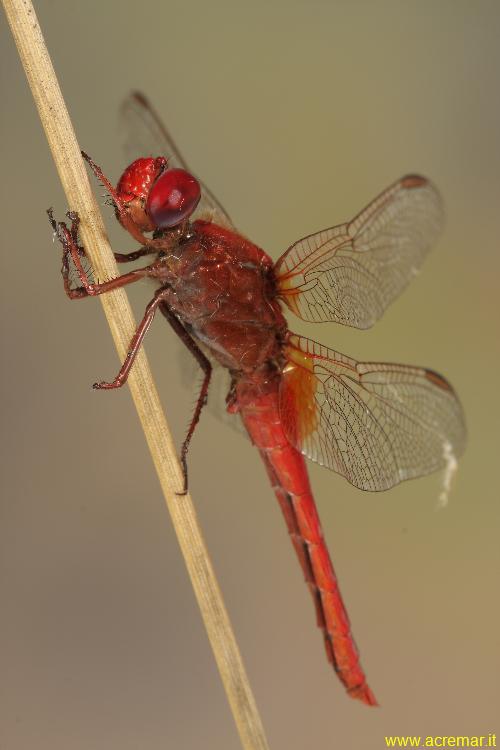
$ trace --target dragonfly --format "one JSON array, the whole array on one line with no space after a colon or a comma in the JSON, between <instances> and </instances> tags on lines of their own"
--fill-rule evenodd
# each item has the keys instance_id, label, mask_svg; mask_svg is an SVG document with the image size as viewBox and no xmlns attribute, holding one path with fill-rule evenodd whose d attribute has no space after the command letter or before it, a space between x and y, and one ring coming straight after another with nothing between
<instances>
[{"instance_id":1,"label":"dragonfly","mask_svg":"<svg viewBox=\"0 0 500 750\"><path fill-rule=\"evenodd\" d=\"M118 263L127 263L151 255L151 263L104 282L94 281L83 246L79 245L79 216L68 211L69 225L55 220L51 209L48 216L62 246L64 289L72 300L99 295L146 278L158 286L132 339L124 362L114 381L94 383L95 389L114 389L123 386L156 312L160 311L202 369L203 380L187 434L180 451L186 492L188 448L207 398L214 364L227 369L230 384L226 400L227 412L239 416L266 469L312 598L328 659L350 696L372 706L378 704L364 673L314 501L304 457L330 469L361 490L378 492L445 467L447 455L459 456L465 444L465 421L460 403L449 381L431 369L403 364L361 362L290 331L284 315L285 307L305 322L332 322L360 329L370 328L412 279L442 229L443 209L440 193L426 177L408 174L387 188L350 221L316 232L293 243L276 261L235 229L230 217L211 191L191 172L164 125L144 96L135 92L124 102L122 116L137 148L141 149L114 186L91 157L82 154L111 198L118 221L141 246L128 254L114 253Z\"/></svg>"}]
</instances>

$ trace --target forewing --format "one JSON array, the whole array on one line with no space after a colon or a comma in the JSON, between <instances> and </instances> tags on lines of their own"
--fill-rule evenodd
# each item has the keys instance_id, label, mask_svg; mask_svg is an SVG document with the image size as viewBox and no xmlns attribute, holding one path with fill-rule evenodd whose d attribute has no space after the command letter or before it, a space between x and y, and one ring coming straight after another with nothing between
<instances>
[{"instance_id":1,"label":"forewing","mask_svg":"<svg viewBox=\"0 0 500 750\"><path fill-rule=\"evenodd\" d=\"M337 472L359 489L375 491L385 490L404 480L424 475L444 466L450 453L457 456L462 452L465 441L465 425L461 405L449 383L437 373L427 369L396 364L361 363L302 337L291 335L285 349L288 362L284 369L280 393L280 409L285 431L290 442L311 459Z\"/></svg>"},{"instance_id":2,"label":"forewing","mask_svg":"<svg viewBox=\"0 0 500 750\"><path fill-rule=\"evenodd\" d=\"M128 160L132 161L139 157L152 156L165 156L168 160L169 167L179 167L192 173L172 138L157 114L148 101L141 93L133 92L125 99L120 109L120 127L125 155ZM234 228L230 218L225 210L204 183L199 180L202 190L201 198L197 208L192 216L192 220L205 219L227 228Z\"/></svg>"},{"instance_id":3,"label":"forewing","mask_svg":"<svg viewBox=\"0 0 500 750\"><path fill-rule=\"evenodd\" d=\"M290 247L276 263L275 268L280 296L293 312L306 321L314 322L331 321L363 329L371 326L380 318L387 307L401 292L417 272L427 253L439 234L443 221L443 210L440 195L431 183L423 177L411 175L401 179L383 192L350 222L305 237Z\"/></svg>"}]
</instances>

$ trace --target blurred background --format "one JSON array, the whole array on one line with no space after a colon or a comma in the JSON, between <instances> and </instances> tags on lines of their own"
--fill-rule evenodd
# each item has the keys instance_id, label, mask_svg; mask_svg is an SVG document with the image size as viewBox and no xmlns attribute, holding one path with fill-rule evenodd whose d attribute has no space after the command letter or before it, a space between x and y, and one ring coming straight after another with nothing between
<instances>
[{"instance_id":1,"label":"blurred background","mask_svg":"<svg viewBox=\"0 0 500 750\"><path fill-rule=\"evenodd\" d=\"M206 413L189 454L191 489L272 748L384 748L384 735L498 734L499 614L499 496L496 468L499 444L499 353L500 7L495 1L353 2L97 2L75 3L41 0L35 5L81 144L115 181L124 165L117 138L117 110L130 89L141 89L153 100L194 170L211 186L242 231L276 258L298 237L348 219L398 176L414 170L432 177L444 196L448 213L445 233L414 283L370 332L290 321L291 328L355 358L427 365L445 374L456 387L466 410L469 438L446 509L437 509L443 475L436 474L375 496L357 491L336 475L311 464L311 480L365 670L382 707L371 710L349 699L327 664L308 593L258 455L249 442ZM239 742L128 390L95 394L90 384L114 376L119 365L98 301L68 302L60 279L60 248L53 244L44 209L52 205L60 218L67 207L5 19L0 28L2 206L2 488L0 533L1 639L0 747L10 750L66 750L238 748ZM182 386L177 344L168 326L157 319L145 344L176 439L183 440L195 394ZM134 247L103 206L113 245L121 251ZM129 291L138 318L153 290L146 282Z\"/></svg>"}]
</instances>

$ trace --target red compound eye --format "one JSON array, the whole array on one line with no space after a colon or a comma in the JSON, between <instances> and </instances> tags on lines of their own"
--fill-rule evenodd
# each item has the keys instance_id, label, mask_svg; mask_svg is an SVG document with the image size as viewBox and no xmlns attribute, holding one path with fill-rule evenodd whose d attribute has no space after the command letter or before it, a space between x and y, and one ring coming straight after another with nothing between
<instances>
[{"instance_id":1,"label":"red compound eye","mask_svg":"<svg viewBox=\"0 0 500 750\"><path fill-rule=\"evenodd\" d=\"M162 229L176 226L186 219L195 209L200 199L201 192L199 183L193 176L183 169L170 169L161 174L150 190L146 206L147 212L157 228Z\"/></svg>"}]
</instances>

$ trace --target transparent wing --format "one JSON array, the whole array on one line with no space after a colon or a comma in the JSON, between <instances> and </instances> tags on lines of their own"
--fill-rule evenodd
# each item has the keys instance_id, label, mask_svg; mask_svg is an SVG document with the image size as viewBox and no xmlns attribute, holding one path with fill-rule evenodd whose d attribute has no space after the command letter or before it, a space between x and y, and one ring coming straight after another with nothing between
<instances>
[{"instance_id":1,"label":"transparent wing","mask_svg":"<svg viewBox=\"0 0 500 750\"><path fill-rule=\"evenodd\" d=\"M209 349L201 342L197 340L197 344L212 364L212 374L207 399L206 409L219 421L228 426L248 439L248 435L239 414L228 413L226 399L231 389L231 375L228 369L221 366L213 357ZM182 377L182 384L190 393L195 394L199 391L201 380L201 371L199 366L184 344L178 341L176 358L180 365ZM203 420L203 411L201 420Z\"/></svg>"},{"instance_id":2,"label":"transparent wing","mask_svg":"<svg viewBox=\"0 0 500 750\"><path fill-rule=\"evenodd\" d=\"M427 253L439 234L443 223L443 209L440 195L431 183L423 177L411 175L401 179L383 192L350 222L305 237L290 247L275 264L280 296L293 312L306 321L314 322L331 321L363 329L371 326L380 318L387 307L401 292L417 272Z\"/></svg>"},{"instance_id":3,"label":"transparent wing","mask_svg":"<svg viewBox=\"0 0 500 750\"><path fill-rule=\"evenodd\" d=\"M141 93L133 92L125 99L120 110L120 128L123 147L126 157L130 162L141 156L165 156L168 160L169 166L182 168L194 174L187 164L170 135L157 114L148 101ZM230 229L234 228L229 216L219 202L204 183L200 181L202 192L201 198L197 208L193 215L193 220L203 218Z\"/></svg>"},{"instance_id":4,"label":"transparent wing","mask_svg":"<svg viewBox=\"0 0 500 750\"><path fill-rule=\"evenodd\" d=\"M466 430L461 406L450 384L437 373L423 368L393 364L361 363L302 337L291 335L285 349L288 362L284 369L280 393L280 410L285 431L290 442L311 459L337 472L359 489L375 491L385 490L404 480L424 475L444 466L450 453L458 456L464 448Z\"/></svg>"}]
</instances>

